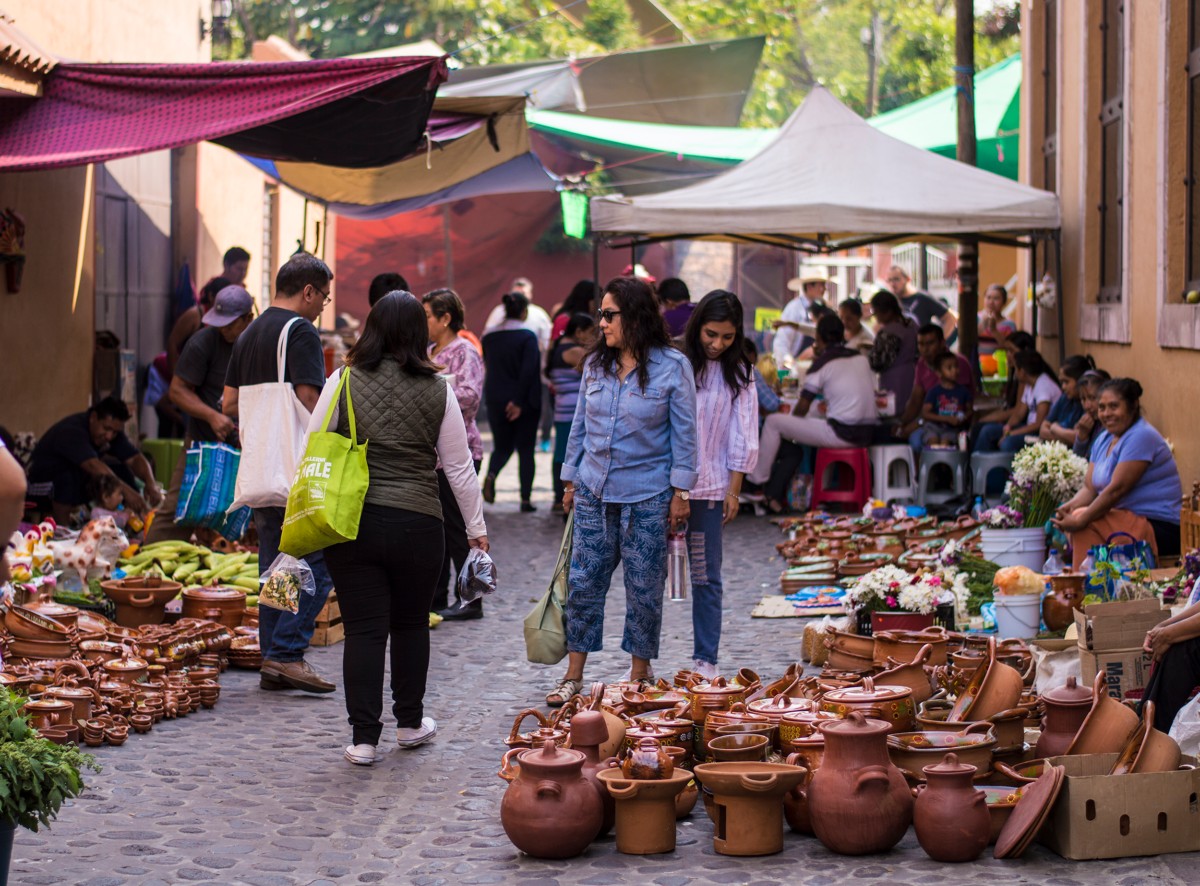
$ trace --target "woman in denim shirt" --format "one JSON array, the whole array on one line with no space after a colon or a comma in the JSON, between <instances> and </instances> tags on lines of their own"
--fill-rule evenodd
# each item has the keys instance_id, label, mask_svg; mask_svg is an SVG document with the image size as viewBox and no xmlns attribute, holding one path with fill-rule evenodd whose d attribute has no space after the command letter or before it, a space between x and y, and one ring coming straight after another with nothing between
<instances>
[{"instance_id":1,"label":"woman in denim shirt","mask_svg":"<svg viewBox=\"0 0 1200 886\"><path fill-rule=\"evenodd\" d=\"M623 565L627 604L622 649L631 655L630 680L652 680L650 660L658 656L666 566L667 527L682 524L690 512L689 493L697 481L696 390L691 366L685 356L671 347L668 334L650 287L633 277L618 277L607 285L601 302L600 337L586 361L562 473L565 510L576 509L565 625L569 658L567 674L547 697L547 704L557 708L581 690L587 655L602 648L604 606L612 574L619 562Z\"/></svg>"}]
</instances>

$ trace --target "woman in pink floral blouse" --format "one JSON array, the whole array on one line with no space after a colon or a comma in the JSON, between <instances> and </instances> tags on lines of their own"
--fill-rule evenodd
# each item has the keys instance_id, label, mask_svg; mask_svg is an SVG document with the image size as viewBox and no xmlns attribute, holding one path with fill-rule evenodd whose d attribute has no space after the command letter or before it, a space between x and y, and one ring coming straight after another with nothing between
<instances>
[{"instance_id":1,"label":"woman in pink floral blouse","mask_svg":"<svg viewBox=\"0 0 1200 886\"><path fill-rule=\"evenodd\" d=\"M457 399L465 423L468 442L477 473L482 461L482 440L476 424L476 416L481 400L484 376L484 366L478 351L465 337L459 336L465 325L465 309L458 295L452 289L437 289L425 295L423 301L429 325L430 356L451 379L451 387ZM450 566L453 561L456 575L461 569L469 550L464 521L444 472L438 467L438 478L445 530L445 552L442 570L432 608L448 621L482 618L482 598L470 604L457 603L449 607Z\"/></svg>"}]
</instances>

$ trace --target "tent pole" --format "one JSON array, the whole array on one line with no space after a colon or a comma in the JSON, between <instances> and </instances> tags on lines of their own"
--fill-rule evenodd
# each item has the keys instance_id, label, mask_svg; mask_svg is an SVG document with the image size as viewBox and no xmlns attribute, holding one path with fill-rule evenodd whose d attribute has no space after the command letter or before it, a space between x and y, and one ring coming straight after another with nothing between
<instances>
[{"instance_id":1,"label":"tent pole","mask_svg":"<svg viewBox=\"0 0 1200 886\"><path fill-rule=\"evenodd\" d=\"M595 303L597 308L599 308L601 295L599 247L599 237L594 234L592 236L592 262L593 280L595 291Z\"/></svg>"},{"instance_id":2,"label":"tent pole","mask_svg":"<svg viewBox=\"0 0 1200 886\"><path fill-rule=\"evenodd\" d=\"M1056 316L1058 343L1059 364L1064 363L1066 358L1065 325L1064 312L1064 289L1062 279L1061 229L1057 229L1053 235L1055 258L1055 270Z\"/></svg>"},{"instance_id":3,"label":"tent pole","mask_svg":"<svg viewBox=\"0 0 1200 886\"><path fill-rule=\"evenodd\" d=\"M1029 269L1030 287L1033 294L1032 307L1031 327L1033 336L1037 339L1039 328L1039 313L1036 290L1036 276L1038 252L1038 238L1035 234L1030 240Z\"/></svg>"},{"instance_id":4,"label":"tent pole","mask_svg":"<svg viewBox=\"0 0 1200 886\"><path fill-rule=\"evenodd\" d=\"M454 289L454 266L452 242L450 223L450 207L448 203L442 203L442 212L443 242L444 247L446 284L447 288Z\"/></svg>"},{"instance_id":5,"label":"tent pole","mask_svg":"<svg viewBox=\"0 0 1200 886\"><path fill-rule=\"evenodd\" d=\"M630 276L636 276L635 272L637 261L637 251L635 242L631 242L630 247Z\"/></svg>"}]
</instances>

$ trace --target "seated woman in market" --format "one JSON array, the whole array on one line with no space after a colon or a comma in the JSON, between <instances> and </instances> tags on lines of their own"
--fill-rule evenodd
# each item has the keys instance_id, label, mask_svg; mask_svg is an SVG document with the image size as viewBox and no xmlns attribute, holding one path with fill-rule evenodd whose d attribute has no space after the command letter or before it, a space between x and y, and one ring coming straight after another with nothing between
<instances>
[{"instance_id":1,"label":"seated woman in market","mask_svg":"<svg viewBox=\"0 0 1200 886\"><path fill-rule=\"evenodd\" d=\"M1096 370L1095 362L1090 355L1073 355L1064 362L1060 369L1059 378L1062 395L1052 408L1038 434L1042 440L1052 440L1071 445L1075 442L1075 427L1083 414L1079 381L1085 373Z\"/></svg>"},{"instance_id":2,"label":"seated woman in market","mask_svg":"<svg viewBox=\"0 0 1200 886\"><path fill-rule=\"evenodd\" d=\"M1163 436L1141 416L1141 385L1134 379L1120 378L1107 381L1100 389L1098 413L1103 429L1095 439L1083 489L1058 509L1054 524L1071 538L1074 568L1078 569L1092 546L1106 544L1111 534L1122 532L1149 543L1156 556L1177 555L1180 549L1180 516L1181 484L1176 462Z\"/></svg>"},{"instance_id":3,"label":"seated woman in market","mask_svg":"<svg viewBox=\"0 0 1200 886\"><path fill-rule=\"evenodd\" d=\"M1102 428L1098 416L1098 402L1100 387L1112 377L1107 371L1100 369L1085 372L1077 383L1083 413L1074 429L1075 435L1071 444L1075 454L1090 460L1092 445Z\"/></svg>"},{"instance_id":4,"label":"seated woman in market","mask_svg":"<svg viewBox=\"0 0 1200 886\"><path fill-rule=\"evenodd\" d=\"M1186 703L1200 681L1200 602L1196 602L1151 629L1146 636L1143 649L1152 656L1156 663L1143 695L1143 704L1154 702L1154 728L1168 733L1178 712Z\"/></svg>"},{"instance_id":5,"label":"seated woman in market","mask_svg":"<svg viewBox=\"0 0 1200 886\"><path fill-rule=\"evenodd\" d=\"M985 423L979 430L974 450L985 452L994 451L1017 452L1024 446L1026 436L1038 435L1052 408L1062 395L1051 368L1036 350L1030 349L1018 353L1013 359L1016 377L1021 386L1020 404L1022 408L1004 422Z\"/></svg>"}]
</instances>

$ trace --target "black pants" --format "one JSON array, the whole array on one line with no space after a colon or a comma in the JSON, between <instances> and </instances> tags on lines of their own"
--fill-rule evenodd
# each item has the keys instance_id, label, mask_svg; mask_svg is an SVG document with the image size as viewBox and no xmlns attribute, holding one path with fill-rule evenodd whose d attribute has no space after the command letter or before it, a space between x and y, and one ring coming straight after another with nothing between
<instances>
[{"instance_id":1,"label":"black pants","mask_svg":"<svg viewBox=\"0 0 1200 886\"><path fill-rule=\"evenodd\" d=\"M767 482L763 490L766 497L784 504L788 504L788 494L792 479L803 463L805 455L805 446L794 441L783 439Z\"/></svg>"},{"instance_id":2,"label":"black pants","mask_svg":"<svg viewBox=\"0 0 1200 886\"><path fill-rule=\"evenodd\" d=\"M431 516L367 503L363 510L358 539L325 549L326 562L336 587L346 634L343 669L346 704L355 744L378 744L381 728L384 656L390 636L392 708L398 727L417 728L421 723L430 649L428 615L443 557L444 539L443 523Z\"/></svg>"},{"instance_id":3,"label":"black pants","mask_svg":"<svg viewBox=\"0 0 1200 886\"><path fill-rule=\"evenodd\" d=\"M1200 638L1193 638L1170 646L1160 661L1156 663L1143 695L1143 702L1154 702L1154 727L1164 733L1168 732L1178 712L1185 704L1195 688L1200 684Z\"/></svg>"},{"instance_id":4,"label":"black pants","mask_svg":"<svg viewBox=\"0 0 1200 886\"><path fill-rule=\"evenodd\" d=\"M489 423L493 433L494 447L488 467L488 475L494 477L500 474L515 450L519 460L520 497L522 501L528 501L531 496L535 472L534 456L541 413L524 411L514 423L505 419L504 404L488 403Z\"/></svg>"},{"instance_id":5,"label":"black pants","mask_svg":"<svg viewBox=\"0 0 1200 886\"><path fill-rule=\"evenodd\" d=\"M431 610L436 612L446 608L449 604L449 588L452 563L456 576L460 574L469 550L469 545L466 533L465 520L460 510L455 496L444 471L437 469L439 496L443 513L443 525L445 548L441 569ZM481 463L477 461L473 464L477 474ZM455 595L457 603L457 589Z\"/></svg>"}]
</instances>

